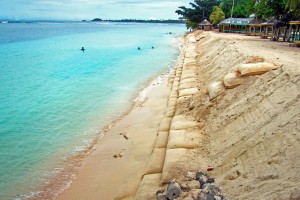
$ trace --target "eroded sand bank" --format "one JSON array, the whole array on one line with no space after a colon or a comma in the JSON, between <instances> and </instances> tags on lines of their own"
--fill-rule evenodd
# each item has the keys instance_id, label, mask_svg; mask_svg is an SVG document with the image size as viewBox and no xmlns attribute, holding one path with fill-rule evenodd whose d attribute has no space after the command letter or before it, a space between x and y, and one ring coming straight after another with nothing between
<instances>
[{"instance_id":1,"label":"eroded sand bank","mask_svg":"<svg viewBox=\"0 0 300 200\"><path fill-rule=\"evenodd\" d=\"M211 32L197 32L186 36L186 42L181 53L181 60L167 82L152 91L147 100L142 107L134 108L132 112L113 127L96 148L84 161L72 186L61 194L57 199L124 199L153 200L157 190L175 178L181 184L185 184L187 180L185 175L189 172L206 171L209 166L215 170L206 173L216 178L216 183L222 190L225 197L229 199L287 199L297 196L300 191L300 99L300 49L290 47L284 43L277 43L255 37L232 34L223 34ZM241 64L256 64L268 63L275 67L263 72L241 75ZM210 88L212 84L218 85L216 95L212 98ZM189 192L185 191L179 199L193 199ZM225 80L232 85L224 87L224 77L234 78Z\"/></svg>"}]
</instances>

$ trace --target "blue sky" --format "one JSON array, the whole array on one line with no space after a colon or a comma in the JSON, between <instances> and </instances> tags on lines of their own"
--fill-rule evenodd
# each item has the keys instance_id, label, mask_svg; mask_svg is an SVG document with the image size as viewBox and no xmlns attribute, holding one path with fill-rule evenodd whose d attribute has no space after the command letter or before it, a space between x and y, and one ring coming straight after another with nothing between
<instances>
[{"instance_id":1,"label":"blue sky","mask_svg":"<svg viewBox=\"0 0 300 200\"><path fill-rule=\"evenodd\" d=\"M0 0L0 19L8 18L9 19L59 19L80 20L84 19L89 20L98 17L104 19L121 19L125 18L140 19L177 19L179 16L174 12L181 5L187 6L190 1L182 0Z\"/></svg>"}]
</instances>

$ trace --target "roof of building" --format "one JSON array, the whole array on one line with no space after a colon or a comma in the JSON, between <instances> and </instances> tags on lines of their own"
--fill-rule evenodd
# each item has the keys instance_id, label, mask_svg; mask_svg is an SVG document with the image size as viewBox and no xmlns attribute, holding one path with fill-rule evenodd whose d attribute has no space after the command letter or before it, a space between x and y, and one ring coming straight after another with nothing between
<instances>
[{"instance_id":1,"label":"roof of building","mask_svg":"<svg viewBox=\"0 0 300 200\"><path fill-rule=\"evenodd\" d=\"M266 21L267 22L262 23L262 25L271 25L275 24L278 20L274 17L271 18Z\"/></svg>"},{"instance_id":2,"label":"roof of building","mask_svg":"<svg viewBox=\"0 0 300 200\"><path fill-rule=\"evenodd\" d=\"M226 24L230 25L228 24L235 25L245 25L250 24L248 23L254 19L252 18L228 18L219 23L219 25L228 25Z\"/></svg>"},{"instance_id":3,"label":"roof of building","mask_svg":"<svg viewBox=\"0 0 300 200\"><path fill-rule=\"evenodd\" d=\"M262 19L254 19L250 21L248 25L258 25L266 22L266 20Z\"/></svg>"},{"instance_id":4,"label":"roof of building","mask_svg":"<svg viewBox=\"0 0 300 200\"><path fill-rule=\"evenodd\" d=\"M208 20L204 19L203 21L198 24L200 25L212 25Z\"/></svg>"}]
</instances>

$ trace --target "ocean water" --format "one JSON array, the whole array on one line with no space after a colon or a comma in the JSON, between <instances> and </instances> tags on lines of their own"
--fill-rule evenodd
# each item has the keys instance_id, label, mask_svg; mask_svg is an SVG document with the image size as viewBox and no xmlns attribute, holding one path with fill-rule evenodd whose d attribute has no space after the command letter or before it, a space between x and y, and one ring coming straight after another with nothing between
<instances>
[{"instance_id":1,"label":"ocean water","mask_svg":"<svg viewBox=\"0 0 300 200\"><path fill-rule=\"evenodd\" d=\"M178 37L184 33L185 29L184 25L178 24L132 24L110 23L101 24L91 23L23 23L19 24L0 24L0 189L0 199L25 199L33 196L40 197L44 195L43 185L51 184L51 179L54 175L64 171L70 166L69 158L85 151L101 134L101 128L129 109L137 92L145 87L149 81L174 65L179 52L178 45ZM69 177L66 174L64 182L51 192L55 196L58 190L67 187ZM83 52L79 50L83 45L87 49ZM142 50L137 50L138 46ZM170 32L175 34L166 34Z\"/></svg>"}]
</instances>

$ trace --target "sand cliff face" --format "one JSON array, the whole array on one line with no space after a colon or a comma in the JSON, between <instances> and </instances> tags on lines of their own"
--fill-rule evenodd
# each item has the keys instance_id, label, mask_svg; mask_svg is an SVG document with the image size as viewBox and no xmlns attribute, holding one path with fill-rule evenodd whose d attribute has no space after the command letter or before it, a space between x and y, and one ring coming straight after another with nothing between
<instances>
[{"instance_id":1,"label":"sand cliff face","mask_svg":"<svg viewBox=\"0 0 300 200\"><path fill-rule=\"evenodd\" d=\"M300 199L300 49L290 47L284 43L273 42L243 35L208 32L195 32L185 36L185 44L182 48L178 65L173 71L168 80L149 93L147 99L107 131L106 135L82 162L75 179L70 187L56 199L108 199L123 200L127 199L148 200L156 200L156 192L161 188L166 188L166 184L175 179L184 190L179 200L204 199L199 197L205 190L200 189L199 181L195 180L195 171L206 172L209 176L215 178L215 185L221 188L223 195L228 199Z\"/></svg>"},{"instance_id":2,"label":"sand cliff face","mask_svg":"<svg viewBox=\"0 0 300 200\"><path fill-rule=\"evenodd\" d=\"M199 170L206 171L208 167L214 167L213 171L207 172L216 179L216 184L220 186L225 196L229 199L295 199L300 198L300 70L300 53L299 49L289 47L282 44L247 36L206 32L202 33L198 32L186 36L186 44L182 52L182 60L169 79L170 92L164 115L159 128L155 148L148 163L148 167L134 199L154 199L154 191L174 178L184 183L186 172ZM270 63L276 67L266 72L241 76L239 71L239 66L244 63ZM238 75L238 84L227 88L223 85L225 76L230 73ZM210 98L209 86L217 81L219 86L217 94L214 98ZM191 199L187 194L180 199Z\"/></svg>"}]
</instances>

